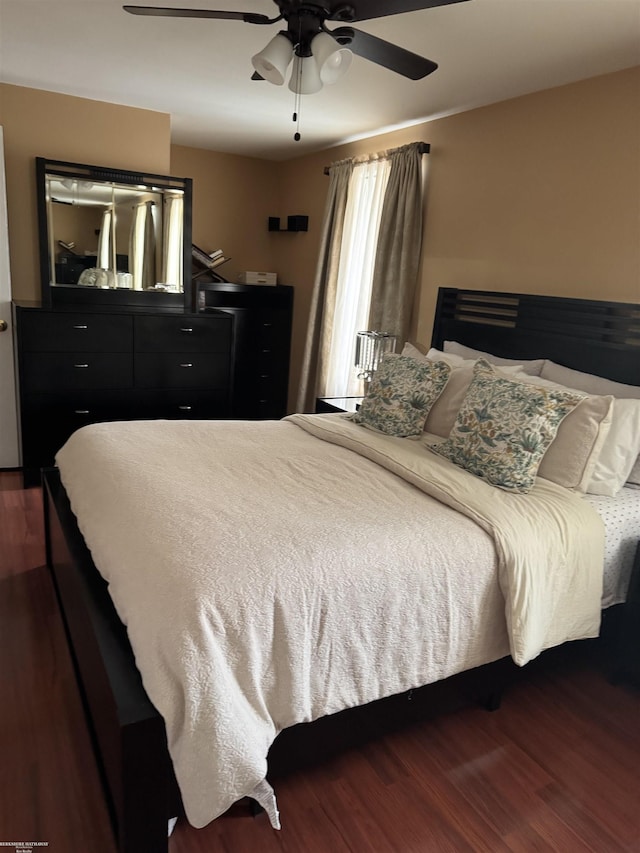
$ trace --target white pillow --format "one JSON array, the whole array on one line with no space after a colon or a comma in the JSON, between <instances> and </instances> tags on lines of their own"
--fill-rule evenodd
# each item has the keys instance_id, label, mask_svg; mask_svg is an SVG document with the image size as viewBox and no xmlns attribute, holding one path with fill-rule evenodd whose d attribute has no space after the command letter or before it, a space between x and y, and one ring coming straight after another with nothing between
<instances>
[{"instance_id":1,"label":"white pillow","mask_svg":"<svg viewBox=\"0 0 640 853\"><path fill-rule=\"evenodd\" d=\"M423 360L427 357L423 352L410 342L406 342L402 350L401 355L414 358L418 360Z\"/></svg>"},{"instance_id":2,"label":"white pillow","mask_svg":"<svg viewBox=\"0 0 640 853\"><path fill-rule=\"evenodd\" d=\"M588 489L588 493L613 496L624 486L625 480L636 485L640 484L640 434L638 424L638 407L634 402L640 399L640 386L628 385L601 377L564 367L551 361L546 361L541 374L550 380L569 384L573 387L590 393L611 394L616 398L612 427L600 460Z\"/></svg>"},{"instance_id":3,"label":"white pillow","mask_svg":"<svg viewBox=\"0 0 640 853\"><path fill-rule=\"evenodd\" d=\"M467 359L474 359L483 358L491 364L502 366L509 365L521 365L521 371L529 375L540 375L546 359L523 360L502 358L498 356L471 348L453 341L444 341L443 346L445 354L455 354Z\"/></svg>"},{"instance_id":4,"label":"white pillow","mask_svg":"<svg viewBox=\"0 0 640 853\"><path fill-rule=\"evenodd\" d=\"M587 493L614 497L624 486L626 481L640 485L640 400L632 399L614 399L612 424L599 457L587 489Z\"/></svg>"},{"instance_id":5,"label":"white pillow","mask_svg":"<svg viewBox=\"0 0 640 853\"><path fill-rule=\"evenodd\" d=\"M453 368L466 367L473 367L477 361L477 357L467 358L457 354L442 351L435 348L430 348L426 354L410 342L406 342L401 353L404 356L408 356L420 361L427 359L433 361L443 361ZM515 361L511 362L507 365L505 359L505 365L499 366L503 373L510 374L514 374L524 372L525 368L523 364Z\"/></svg>"},{"instance_id":6,"label":"white pillow","mask_svg":"<svg viewBox=\"0 0 640 853\"><path fill-rule=\"evenodd\" d=\"M635 485L640 487L640 455L639 455L627 479L627 484Z\"/></svg>"},{"instance_id":7,"label":"white pillow","mask_svg":"<svg viewBox=\"0 0 640 853\"><path fill-rule=\"evenodd\" d=\"M540 376L551 381L565 385L591 394L612 395L617 398L640 399L640 387L616 382L605 378L564 367L546 359Z\"/></svg>"},{"instance_id":8,"label":"white pillow","mask_svg":"<svg viewBox=\"0 0 640 853\"><path fill-rule=\"evenodd\" d=\"M472 367L478 359L467 359L455 354L447 353L434 348L430 348L427 353L423 353L419 348L409 342L404 345L401 355L411 357L419 361L429 360L430 361L443 361L452 367ZM523 366L519 366L520 371Z\"/></svg>"},{"instance_id":9,"label":"white pillow","mask_svg":"<svg viewBox=\"0 0 640 853\"><path fill-rule=\"evenodd\" d=\"M610 396L585 395L584 393L541 378L521 373L516 376L522 382L542 388L549 388L576 394L584 398L561 422L554 438L544 455L538 469L538 476L552 481L569 489L581 492L587 491L607 439L612 423L614 398Z\"/></svg>"},{"instance_id":10,"label":"white pillow","mask_svg":"<svg viewBox=\"0 0 640 853\"><path fill-rule=\"evenodd\" d=\"M472 369L478 359L468 359L456 354L446 353L440 350L431 347L424 358L433 361L441 360L448 364L454 368L460 368L465 367Z\"/></svg>"}]
</instances>

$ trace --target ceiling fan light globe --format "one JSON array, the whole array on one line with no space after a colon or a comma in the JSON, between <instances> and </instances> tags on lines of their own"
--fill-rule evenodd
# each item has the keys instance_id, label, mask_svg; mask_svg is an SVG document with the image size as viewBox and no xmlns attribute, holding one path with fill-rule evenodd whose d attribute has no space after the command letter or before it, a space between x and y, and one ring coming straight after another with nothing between
<instances>
[{"instance_id":1,"label":"ceiling fan light globe","mask_svg":"<svg viewBox=\"0 0 640 853\"><path fill-rule=\"evenodd\" d=\"M268 43L262 51L252 57L251 62L256 72L266 80L275 85L283 85L287 68L293 56L293 47L289 39L280 32Z\"/></svg>"},{"instance_id":2,"label":"ceiling fan light globe","mask_svg":"<svg viewBox=\"0 0 640 853\"><path fill-rule=\"evenodd\" d=\"M325 62L321 68L320 73L322 82L329 85L335 83L344 76L350 67L352 62L353 56L352 52L346 48L340 48L338 51L333 53Z\"/></svg>"},{"instance_id":3,"label":"ceiling fan light globe","mask_svg":"<svg viewBox=\"0 0 640 853\"><path fill-rule=\"evenodd\" d=\"M312 39L311 50L318 66L321 80L325 84L333 84L345 74L351 65L353 54L348 48L341 46L335 38L326 32L320 32Z\"/></svg>"},{"instance_id":4,"label":"ceiling fan light globe","mask_svg":"<svg viewBox=\"0 0 640 853\"><path fill-rule=\"evenodd\" d=\"M289 83L289 89L295 93L304 95L316 93L322 89L322 82L319 71L319 68L314 56L302 57L296 56L294 60L293 67Z\"/></svg>"}]
</instances>

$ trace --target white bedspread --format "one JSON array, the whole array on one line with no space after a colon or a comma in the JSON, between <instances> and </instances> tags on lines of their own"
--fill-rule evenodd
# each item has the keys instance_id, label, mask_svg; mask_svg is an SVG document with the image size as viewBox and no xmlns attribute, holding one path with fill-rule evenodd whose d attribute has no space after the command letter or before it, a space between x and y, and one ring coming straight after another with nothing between
<instances>
[{"instance_id":1,"label":"white bedspread","mask_svg":"<svg viewBox=\"0 0 640 853\"><path fill-rule=\"evenodd\" d=\"M413 442L382 437L334 416L296 417L284 422L136 422L92 425L75 433L56 458L82 532L127 630L147 694L166 721L168 742L188 819L195 826L205 825L246 794L270 806L265 778L267 751L282 728L443 678L513 652L520 664L547 645L598 632L602 578L602 525L593 509L559 487L535 489L531 496L508 496L465 473L456 487L451 464ZM546 528L553 528L556 546L538 544ZM489 489L494 512L484 513L481 493ZM498 521L505 527L494 542L488 533ZM321 442L306 430L326 430ZM465 502L469 518L455 511ZM522 508L510 514L511 502Z\"/></svg>"}]
</instances>

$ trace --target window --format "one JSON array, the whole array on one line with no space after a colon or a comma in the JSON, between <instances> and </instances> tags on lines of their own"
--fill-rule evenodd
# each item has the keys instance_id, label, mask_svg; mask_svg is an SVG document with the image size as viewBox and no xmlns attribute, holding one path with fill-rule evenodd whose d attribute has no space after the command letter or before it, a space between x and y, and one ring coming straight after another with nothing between
<instances>
[{"instance_id":1,"label":"window","mask_svg":"<svg viewBox=\"0 0 640 853\"><path fill-rule=\"evenodd\" d=\"M335 310L333 326L331 331L326 380L323 396L360 396L363 392L363 383L357 377L354 366L356 332L367 329L370 305L375 256L383 202L390 171L390 160L385 158L356 164L350 178L344 228L340 247Z\"/></svg>"}]
</instances>

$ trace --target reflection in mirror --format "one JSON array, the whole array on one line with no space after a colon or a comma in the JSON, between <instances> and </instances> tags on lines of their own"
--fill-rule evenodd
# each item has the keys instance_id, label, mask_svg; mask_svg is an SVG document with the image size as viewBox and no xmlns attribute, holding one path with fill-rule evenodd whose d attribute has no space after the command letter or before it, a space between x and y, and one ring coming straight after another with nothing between
<instances>
[{"instance_id":1,"label":"reflection in mirror","mask_svg":"<svg viewBox=\"0 0 640 853\"><path fill-rule=\"evenodd\" d=\"M103 183L97 186L85 181L47 176L48 225L51 243L50 254L55 260L52 266L52 286L58 284L182 292L182 239L183 193L177 190L157 192Z\"/></svg>"},{"instance_id":2,"label":"reflection in mirror","mask_svg":"<svg viewBox=\"0 0 640 853\"><path fill-rule=\"evenodd\" d=\"M131 173L38 159L44 199L41 217L46 226L47 287L52 291L64 288L184 294L185 257L191 256L185 250L185 218L190 200L190 180L157 176L144 176Z\"/></svg>"}]
</instances>

